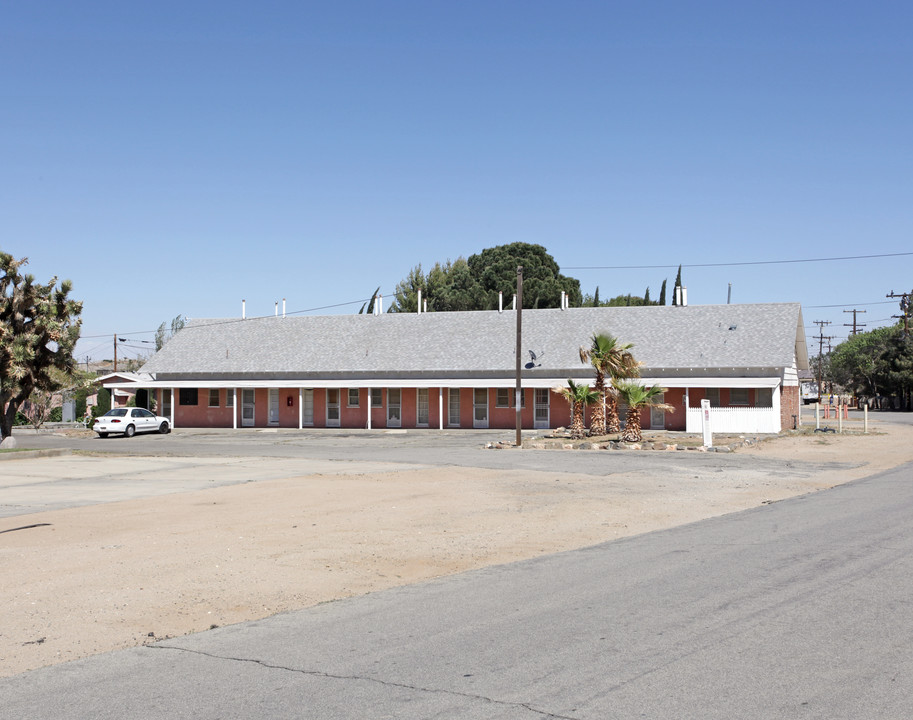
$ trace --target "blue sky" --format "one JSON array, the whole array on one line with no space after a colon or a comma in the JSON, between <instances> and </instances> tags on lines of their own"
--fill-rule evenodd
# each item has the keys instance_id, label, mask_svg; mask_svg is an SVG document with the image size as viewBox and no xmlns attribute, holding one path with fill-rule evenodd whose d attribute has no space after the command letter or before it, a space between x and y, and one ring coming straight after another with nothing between
<instances>
[{"instance_id":1,"label":"blue sky","mask_svg":"<svg viewBox=\"0 0 913 720\"><path fill-rule=\"evenodd\" d=\"M800 301L813 351L814 320L831 320L825 334L845 339L854 307L868 329L890 323L899 308L884 295L913 290L913 217L913 6L903 2L465 2L44 2L6 3L0 24L0 249L28 259L37 279L69 278L85 307L80 359L111 357L114 333L132 341L120 354L135 355L160 324L180 314L196 318L239 316L244 297L248 316L268 314L285 297L288 312L355 312L378 285L387 296L408 271L518 240L543 245L587 293L654 295L681 263L690 304L725 303L730 282L733 302ZM693 267L716 263L746 263L891 254L844 261Z\"/></svg>"}]
</instances>

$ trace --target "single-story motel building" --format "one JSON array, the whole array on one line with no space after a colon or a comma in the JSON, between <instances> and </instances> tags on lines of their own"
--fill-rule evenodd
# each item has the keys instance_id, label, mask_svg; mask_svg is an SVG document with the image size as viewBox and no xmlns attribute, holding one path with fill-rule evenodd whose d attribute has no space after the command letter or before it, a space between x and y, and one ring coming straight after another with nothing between
<instances>
[{"instance_id":1,"label":"single-story motel building","mask_svg":"<svg viewBox=\"0 0 913 720\"><path fill-rule=\"evenodd\" d=\"M108 376L103 385L116 392L147 388L157 413L170 418L174 428L516 428L517 314L516 310L465 312L386 313L374 315L286 316L188 321L134 376ZM580 361L579 348L588 347L594 334L610 334L629 344L641 366L641 383L665 387L664 401L676 408L670 413L643 411L643 428L701 432L701 400L709 399L713 432L775 433L794 426L801 407L798 372L809 367L801 307L795 303L766 304L564 308L521 311L521 416L523 429L569 426L572 412L566 400L550 390L573 381L593 384L594 370Z\"/></svg>"}]
</instances>

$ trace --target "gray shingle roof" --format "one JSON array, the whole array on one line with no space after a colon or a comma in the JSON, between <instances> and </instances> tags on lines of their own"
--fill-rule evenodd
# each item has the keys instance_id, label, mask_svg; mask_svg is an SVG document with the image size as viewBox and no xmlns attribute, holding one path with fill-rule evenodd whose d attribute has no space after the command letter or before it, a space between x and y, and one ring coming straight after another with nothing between
<instances>
[{"instance_id":1,"label":"gray shingle roof","mask_svg":"<svg viewBox=\"0 0 913 720\"><path fill-rule=\"evenodd\" d=\"M509 377L515 372L516 312L482 312L317 316L191 321L141 368L161 379L208 377L339 377L353 375L367 377ZM644 365L643 373L670 368L782 368L792 366L798 356L799 367L808 366L800 305L782 304L624 307L523 310L523 365L531 361L530 350L538 356L529 374L561 378L581 371L578 347L588 344L593 333L607 333L634 344L633 353Z\"/></svg>"}]
</instances>

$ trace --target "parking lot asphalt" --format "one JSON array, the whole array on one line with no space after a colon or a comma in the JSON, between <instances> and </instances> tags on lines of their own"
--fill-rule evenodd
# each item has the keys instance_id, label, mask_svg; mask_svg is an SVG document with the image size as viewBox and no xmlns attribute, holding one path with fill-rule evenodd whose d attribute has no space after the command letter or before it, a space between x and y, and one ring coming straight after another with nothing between
<instances>
[{"instance_id":1,"label":"parking lot asphalt","mask_svg":"<svg viewBox=\"0 0 913 720\"><path fill-rule=\"evenodd\" d=\"M35 512L146 497L256 481L330 473L368 473L427 467L454 467L579 473L606 477L632 474L667 475L746 471L778 473L783 463L754 455L681 452L677 453L491 449L491 444L514 442L515 430L418 430L178 429L168 435L150 434L129 438L113 437L102 439L93 434L71 435L20 429L15 434L20 448L64 451L67 455L41 458L8 456L0 466L0 517L11 517ZM909 422L911 414L883 413L873 418L873 422ZM809 473L842 467L841 462L806 464ZM529 440L538 433L524 432Z\"/></svg>"}]
</instances>

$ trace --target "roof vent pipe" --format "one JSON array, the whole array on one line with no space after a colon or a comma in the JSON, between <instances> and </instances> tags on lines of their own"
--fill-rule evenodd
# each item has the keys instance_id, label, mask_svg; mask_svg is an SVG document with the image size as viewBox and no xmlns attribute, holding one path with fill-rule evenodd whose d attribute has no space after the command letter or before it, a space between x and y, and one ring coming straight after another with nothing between
<instances>
[{"instance_id":1,"label":"roof vent pipe","mask_svg":"<svg viewBox=\"0 0 913 720\"><path fill-rule=\"evenodd\" d=\"M563 310L565 309L565 291L561 290L560 303L560 309Z\"/></svg>"},{"instance_id":2,"label":"roof vent pipe","mask_svg":"<svg viewBox=\"0 0 913 720\"><path fill-rule=\"evenodd\" d=\"M246 317L246 300L242 298L242 320L247 318Z\"/></svg>"},{"instance_id":3,"label":"roof vent pipe","mask_svg":"<svg viewBox=\"0 0 913 720\"><path fill-rule=\"evenodd\" d=\"M687 289L684 285L681 288L681 302L682 306L687 306L688 302L687 301Z\"/></svg>"},{"instance_id":4,"label":"roof vent pipe","mask_svg":"<svg viewBox=\"0 0 913 720\"><path fill-rule=\"evenodd\" d=\"M498 294L499 298L499 305L498 309L499 313L503 313L503 292L501 291L500 290Z\"/></svg>"},{"instance_id":5,"label":"roof vent pipe","mask_svg":"<svg viewBox=\"0 0 913 720\"><path fill-rule=\"evenodd\" d=\"M286 316L286 300L287 299L283 298L282 303L282 317L285 318Z\"/></svg>"},{"instance_id":6,"label":"roof vent pipe","mask_svg":"<svg viewBox=\"0 0 913 720\"><path fill-rule=\"evenodd\" d=\"M678 306L682 306L682 290L681 286L675 286L674 293L674 304Z\"/></svg>"},{"instance_id":7,"label":"roof vent pipe","mask_svg":"<svg viewBox=\"0 0 913 720\"><path fill-rule=\"evenodd\" d=\"M427 305L427 299L424 300L424 305L423 312L427 313L428 312Z\"/></svg>"},{"instance_id":8,"label":"roof vent pipe","mask_svg":"<svg viewBox=\"0 0 913 720\"><path fill-rule=\"evenodd\" d=\"M275 303L275 307L274 314L277 318L278 316L278 306L279 304L277 300Z\"/></svg>"},{"instance_id":9,"label":"roof vent pipe","mask_svg":"<svg viewBox=\"0 0 913 720\"><path fill-rule=\"evenodd\" d=\"M727 304L731 304L731 298L732 282L728 283Z\"/></svg>"},{"instance_id":10,"label":"roof vent pipe","mask_svg":"<svg viewBox=\"0 0 913 720\"><path fill-rule=\"evenodd\" d=\"M422 311L422 293L421 289L418 289L417 294L417 310L420 315Z\"/></svg>"},{"instance_id":11,"label":"roof vent pipe","mask_svg":"<svg viewBox=\"0 0 913 720\"><path fill-rule=\"evenodd\" d=\"M517 297L515 293L513 296L512 306L512 310L516 310L517 306Z\"/></svg>"},{"instance_id":12,"label":"roof vent pipe","mask_svg":"<svg viewBox=\"0 0 913 720\"><path fill-rule=\"evenodd\" d=\"M374 309L375 311L374 315L380 315L383 311L383 295L378 294L376 298Z\"/></svg>"}]
</instances>

